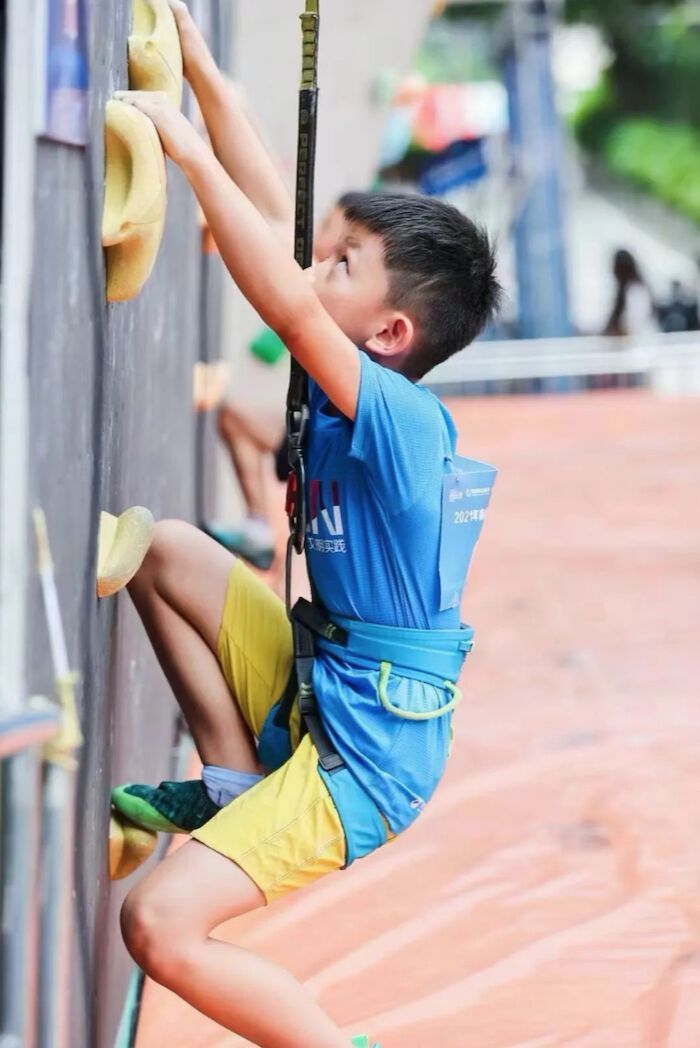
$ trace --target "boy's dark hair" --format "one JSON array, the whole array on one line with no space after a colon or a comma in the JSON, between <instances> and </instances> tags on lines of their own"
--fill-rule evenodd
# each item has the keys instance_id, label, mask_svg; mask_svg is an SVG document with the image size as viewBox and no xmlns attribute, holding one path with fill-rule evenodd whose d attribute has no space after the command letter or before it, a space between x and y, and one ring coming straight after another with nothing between
<instances>
[{"instance_id":1,"label":"boy's dark hair","mask_svg":"<svg viewBox=\"0 0 700 1048\"><path fill-rule=\"evenodd\" d=\"M408 360L409 377L417 379L473 341L493 318L499 307L503 291L495 276L496 264L494 250L484 229L473 222L453 206L429 197L391 193L356 193L343 205L346 219L379 236L383 242L385 263L389 277L389 298L391 305L408 313L417 325L416 335Z\"/></svg>"},{"instance_id":2,"label":"boy's dark hair","mask_svg":"<svg viewBox=\"0 0 700 1048\"><path fill-rule=\"evenodd\" d=\"M365 198L374 195L365 191L352 190L344 192L338 199L335 206L343 209L345 213L349 208L360 202ZM699 263L700 265L700 256Z\"/></svg>"}]
</instances>

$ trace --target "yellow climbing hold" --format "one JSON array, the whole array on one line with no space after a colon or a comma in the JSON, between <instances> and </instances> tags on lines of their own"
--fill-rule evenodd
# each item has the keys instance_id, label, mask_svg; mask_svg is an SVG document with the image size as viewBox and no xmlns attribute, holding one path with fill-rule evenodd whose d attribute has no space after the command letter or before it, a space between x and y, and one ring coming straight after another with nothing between
<instances>
[{"instance_id":1,"label":"yellow climbing hold","mask_svg":"<svg viewBox=\"0 0 700 1048\"><path fill-rule=\"evenodd\" d=\"M146 861L153 853L157 844L157 834L136 825L112 809L110 820L109 839L109 871L111 880L117 880L126 877Z\"/></svg>"},{"instance_id":2,"label":"yellow climbing hold","mask_svg":"<svg viewBox=\"0 0 700 1048\"><path fill-rule=\"evenodd\" d=\"M102 228L102 244L106 248L107 296L108 301L125 301L137 295L150 275L158 253L165 220L167 197L167 180L164 153L156 130L150 119L132 105L112 98L107 102L105 116L105 195Z\"/></svg>"},{"instance_id":3,"label":"yellow climbing hold","mask_svg":"<svg viewBox=\"0 0 700 1048\"><path fill-rule=\"evenodd\" d=\"M199 361L194 365L193 378L193 397L195 410L199 412L209 411L219 406L224 397L230 376L230 364L222 359L210 362Z\"/></svg>"},{"instance_id":4,"label":"yellow climbing hold","mask_svg":"<svg viewBox=\"0 0 700 1048\"><path fill-rule=\"evenodd\" d=\"M106 512L101 512L98 533L97 573L97 596L104 597L112 595L128 584L140 567L151 543L154 525L154 520L150 511L139 505L126 510L118 518Z\"/></svg>"},{"instance_id":5,"label":"yellow climbing hold","mask_svg":"<svg viewBox=\"0 0 700 1048\"><path fill-rule=\"evenodd\" d=\"M150 90L165 91L176 106L181 106L183 83L183 63L179 35L173 14L166 0L134 0L132 31L128 44L129 83L132 90Z\"/></svg>"}]
</instances>

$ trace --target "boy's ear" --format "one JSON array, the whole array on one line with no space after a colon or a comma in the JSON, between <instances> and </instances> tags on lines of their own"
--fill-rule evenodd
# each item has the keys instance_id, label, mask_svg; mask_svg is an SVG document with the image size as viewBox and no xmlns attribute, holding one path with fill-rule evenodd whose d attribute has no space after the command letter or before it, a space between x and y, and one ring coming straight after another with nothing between
<instances>
[{"instance_id":1,"label":"boy's ear","mask_svg":"<svg viewBox=\"0 0 700 1048\"><path fill-rule=\"evenodd\" d=\"M411 346L414 336L414 323L405 313L394 313L386 318L386 325L365 343L366 349L378 355L391 356L405 352Z\"/></svg>"}]
</instances>

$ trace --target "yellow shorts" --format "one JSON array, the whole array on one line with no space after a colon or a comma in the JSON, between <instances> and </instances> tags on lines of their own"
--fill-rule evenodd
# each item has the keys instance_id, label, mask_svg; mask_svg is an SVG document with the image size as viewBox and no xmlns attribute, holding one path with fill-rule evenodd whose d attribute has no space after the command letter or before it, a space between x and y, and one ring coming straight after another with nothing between
<instances>
[{"instance_id":1,"label":"yellow shorts","mask_svg":"<svg viewBox=\"0 0 700 1048\"><path fill-rule=\"evenodd\" d=\"M289 758L262 780L224 808L206 824L192 833L192 837L235 862L248 874L269 901L289 891L305 885L371 851L387 839L386 823L370 800L359 792L346 770L334 779L330 790L328 776L318 767L318 755L307 733L300 739L299 713L295 703L286 742ZM218 643L218 657L227 681L253 734L258 738L270 725L269 714L284 692L293 663L292 634L283 603L240 561L236 561L230 576Z\"/></svg>"}]
</instances>

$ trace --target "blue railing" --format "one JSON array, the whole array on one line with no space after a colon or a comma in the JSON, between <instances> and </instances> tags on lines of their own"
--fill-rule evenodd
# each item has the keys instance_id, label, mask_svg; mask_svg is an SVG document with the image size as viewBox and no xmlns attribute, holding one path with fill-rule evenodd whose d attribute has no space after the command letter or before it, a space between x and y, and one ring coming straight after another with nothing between
<instances>
[{"instance_id":1,"label":"blue railing","mask_svg":"<svg viewBox=\"0 0 700 1048\"><path fill-rule=\"evenodd\" d=\"M56 781L65 774L62 769L45 766L42 748L58 736L62 725L62 709L48 705L44 708L22 710L0 719L0 1045L4 1048L24 1048L30 1044L42 1048L65 1043L65 1023L54 1026L60 1005L53 997L65 989L61 979L53 989L50 983L57 973L58 958L65 945L65 930L56 928L58 938L48 929L57 926L51 915L61 904L64 885L49 883L64 854L63 823L66 810L56 810ZM64 795L60 800L59 809L73 800Z\"/></svg>"}]
</instances>

